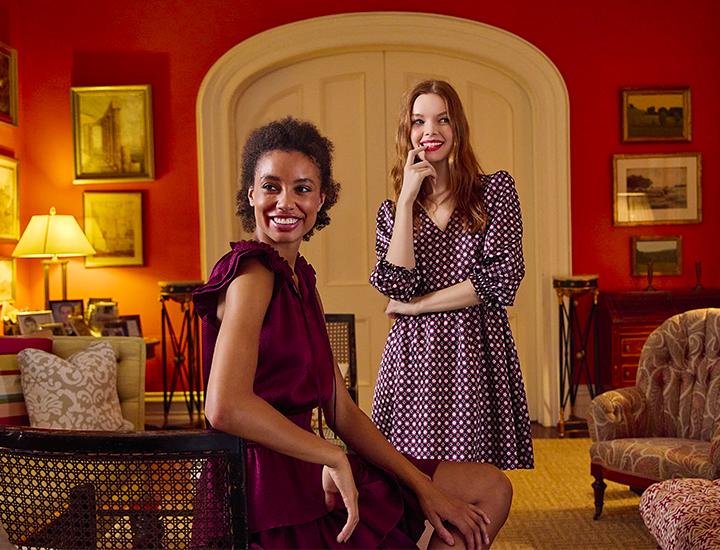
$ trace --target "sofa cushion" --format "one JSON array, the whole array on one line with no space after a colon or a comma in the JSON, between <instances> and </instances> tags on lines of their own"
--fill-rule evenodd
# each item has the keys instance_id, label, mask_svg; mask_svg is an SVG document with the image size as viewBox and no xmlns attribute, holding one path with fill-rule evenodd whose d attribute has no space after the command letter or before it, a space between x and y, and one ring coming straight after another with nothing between
<instances>
[{"instance_id":1,"label":"sofa cushion","mask_svg":"<svg viewBox=\"0 0 720 550\"><path fill-rule=\"evenodd\" d=\"M22 350L17 355L21 373L22 386L31 426L41 428L57 429L127 431L133 428L132 423L123 418L117 391L117 360L111 344L100 340L65 359L44 351L33 349Z\"/></svg>"},{"instance_id":2,"label":"sofa cushion","mask_svg":"<svg viewBox=\"0 0 720 550\"><path fill-rule=\"evenodd\" d=\"M53 344L53 340L46 338L34 338L0 337L0 425L17 425L26 426L30 424L23 396L19 367L17 361L17 353L26 348L33 348L51 352Z\"/></svg>"},{"instance_id":3,"label":"sofa cushion","mask_svg":"<svg viewBox=\"0 0 720 550\"><path fill-rule=\"evenodd\" d=\"M652 480L659 480L677 477L695 477L711 479L716 477L716 467L710 460L710 443L706 441L674 438L625 438L593 443L590 448L591 462L613 470Z\"/></svg>"}]
</instances>

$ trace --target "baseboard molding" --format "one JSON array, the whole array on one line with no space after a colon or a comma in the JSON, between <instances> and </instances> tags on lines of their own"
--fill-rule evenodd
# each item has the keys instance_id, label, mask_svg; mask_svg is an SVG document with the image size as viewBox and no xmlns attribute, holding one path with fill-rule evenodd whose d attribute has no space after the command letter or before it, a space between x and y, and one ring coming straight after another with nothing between
<instances>
[{"instance_id":1,"label":"baseboard molding","mask_svg":"<svg viewBox=\"0 0 720 550\"><path fill-rule=\"evenodd\" d=\"M188 392L174 392L166 419L164 409L164 399L163 392L145 392L145 422L147 427L155 429L186 427L200 427L204 426L204 414L198 414L196 401L193 398L193 415L190 414L188 407L190 400L190 396Z\"/></svg>"}]
</instances>

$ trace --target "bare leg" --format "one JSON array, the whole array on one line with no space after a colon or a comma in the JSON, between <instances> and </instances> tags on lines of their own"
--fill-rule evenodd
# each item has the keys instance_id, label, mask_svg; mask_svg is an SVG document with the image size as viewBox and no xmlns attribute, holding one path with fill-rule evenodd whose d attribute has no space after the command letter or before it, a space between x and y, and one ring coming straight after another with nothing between
<instances>
[{"instance_id":1,"label":"bare leg","mask_svg":"<svg viewBox=\"0 0 720 550\"><path fill-rule=\"evenodd\" d=\"M448 493L478 506L486 513L490 520L488 528L491 544L505 522L509 513L512 497L512 486L506 475L492 464L442 462L438 467L433 477L438 486ZM451 527L450 529L455 539L455 545L451 547L442 542L437 536L433 535L428 545L428 549L450 548L457 550L465 547L465 542L461 532Z\"/></svg>"}]
</instances>

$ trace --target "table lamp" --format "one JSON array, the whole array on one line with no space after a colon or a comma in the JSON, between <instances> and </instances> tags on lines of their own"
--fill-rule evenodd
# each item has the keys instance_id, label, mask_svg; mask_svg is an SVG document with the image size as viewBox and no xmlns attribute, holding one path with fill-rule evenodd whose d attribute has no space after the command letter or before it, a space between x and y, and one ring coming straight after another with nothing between
<instances>
[{"instance_id":1,"label":"table lamp","mask_svg":"<svg viewBox=\"0 0 720 550\"><path fill-rule=\"evenodd\" d=\"M54 207L51 207L49 215L34 215L31 219L12 253L12 257L23 258L50 258L43 261L44 279L45 307L49 310L49 270L51 265L60 263L62 272L62 299L67 300L67 266L68 260L63 258L92 255L96 252L75 219L72 215L57 215Z\"/></svg>"}]
</instances>

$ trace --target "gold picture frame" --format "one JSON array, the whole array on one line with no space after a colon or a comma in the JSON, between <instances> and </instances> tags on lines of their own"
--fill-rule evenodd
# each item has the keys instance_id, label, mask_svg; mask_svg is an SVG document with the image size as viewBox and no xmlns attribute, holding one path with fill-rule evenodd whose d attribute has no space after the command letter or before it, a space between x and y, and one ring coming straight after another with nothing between
<instances>
[{"instance_id":1,"label":"gold picture frame","mask_svg":"<svg viewBox=\"0 0 720 550\"><path fill-rule=\"evenodd\" d=\"M75 184L153 181L155 177L151 85L71 87L72 122L74 153Z\"/></svg>"},{"instance_id":2,"label":"gold picture frame","mask_svg":"<svg viewBox=\"0 0 720 550\"><path fill-rule=\"evenodd\" d=\"M19 210L18 197L18 161L10 157L0 155L0 241L18 241L20 234Z\"/></svg>"},{"instance_id":3,"label":"gold picture frame","mask_svg":"<svg viewBox=\"0 0 720 550\"><path fill-rule=\"evenodd\" d=\"M680 153L676 154L657 154L613 155L613 213L614 225L623 226L700 223L702 219L701 200L701 153Z\"/></svg>"},{"instance_id":4,"label":"gold picture frame","mask_svg":"<svg viewBox=\"0 0 720 550\"><path fill-rule=\"evenodd\" d=\"M621 90L622 112L622 142L659 141L691 141L691 94L689 86L680 88L625 88Z\"/></svg>"},{"instance_id":5,"label":"gold picture frame","mask_svg":"<svg viewBox=\"0 0 720 550\"><path fill-rule=\"evenodd\" d=\"M85 267L144 266L143 250L142 192L86 191L83 195L84 229L86 236L96 251L96 254L85 258Z\"/></svg>"},{"instance_id":6,"label":"gold picture frame","mask_svg":"<svg viewBox=\"0 0 720 550\"><path fill-rule=\"evenodd\" d=\"M15 300L16 292L16 264L14 258L0 257L0 302L11 302Z\"/></svg>"},{"instance_id":7,"label":"gold picture frame","mask_svg":"<svg viewBox=\"0 0 720 550\"><path fill-rule=\"evenodd\" d=\"M682 236L631 236L631 271L633 276L647 275L650 265L652 265L652 275L682 275Z\"/></svg>"},{"instance_id":8,"label":"gold picture frame","mask_svg":"<svg viewBox=\"0 0 720 550\"><path fill-rule=\"evenodd\" d=\"M18 125L18 82L17 59L17 51L9 46L0 42L0 121L14 125Z\"/></svg>"}]
</instances>

